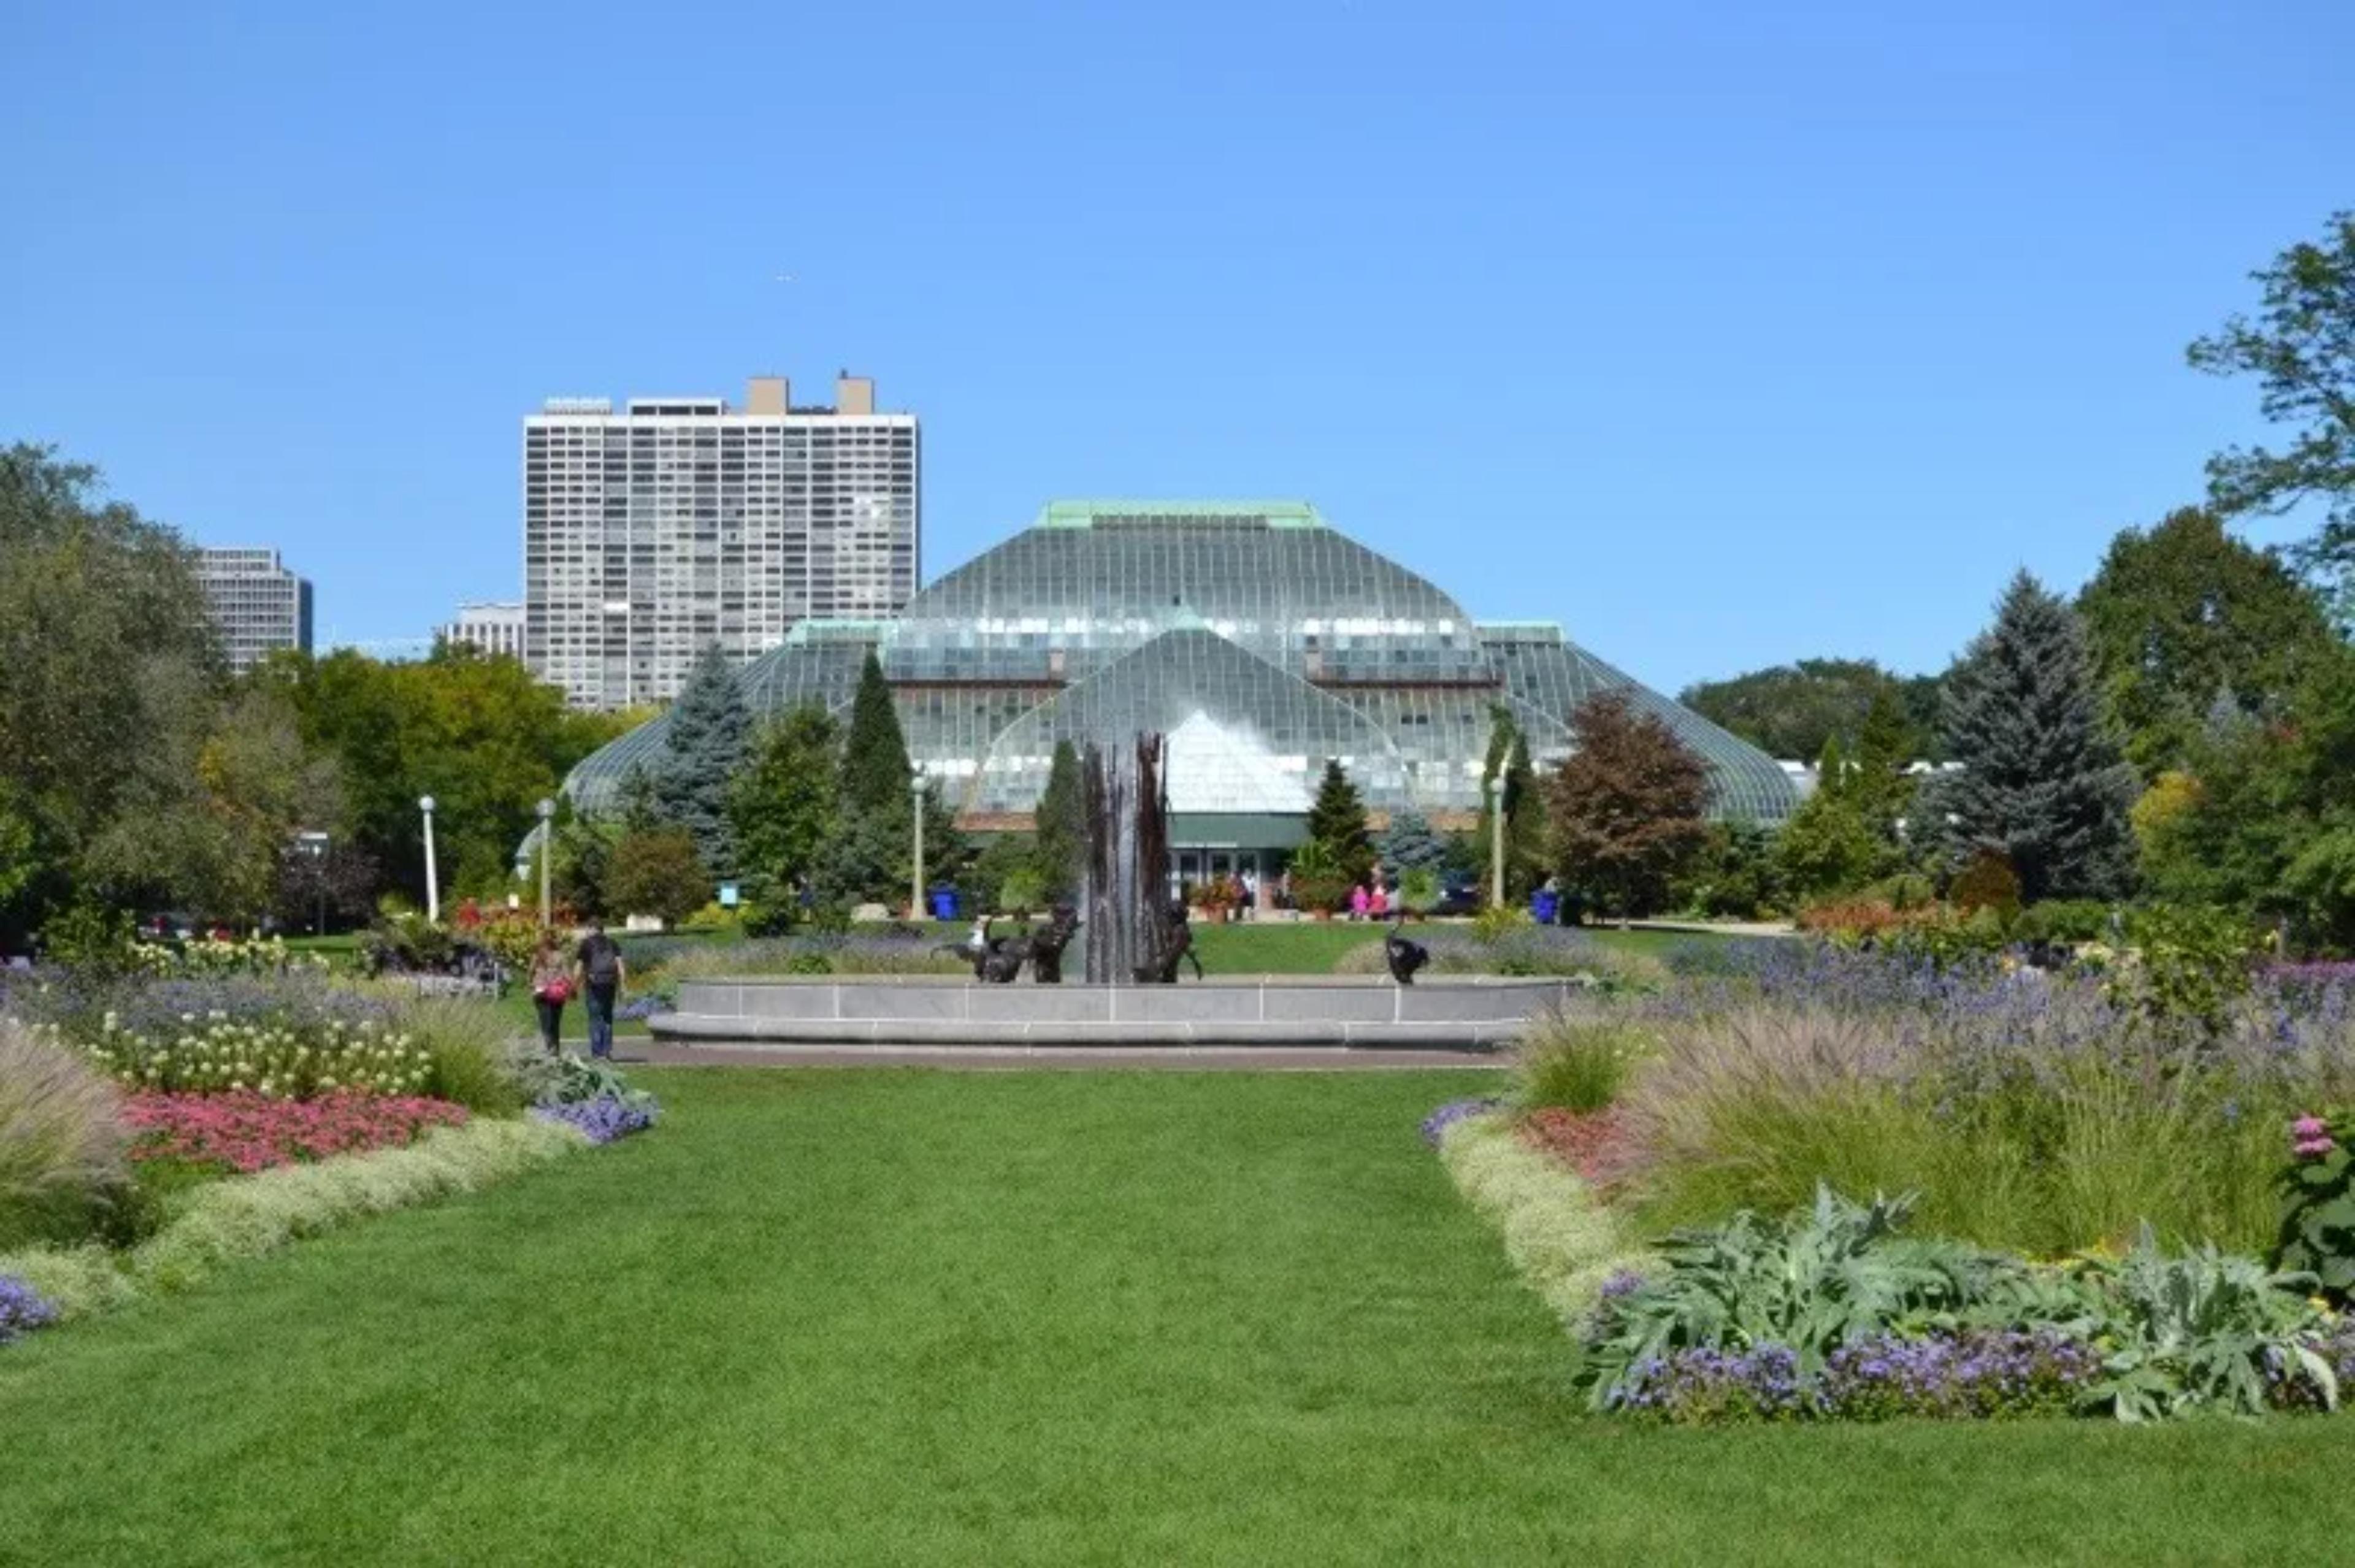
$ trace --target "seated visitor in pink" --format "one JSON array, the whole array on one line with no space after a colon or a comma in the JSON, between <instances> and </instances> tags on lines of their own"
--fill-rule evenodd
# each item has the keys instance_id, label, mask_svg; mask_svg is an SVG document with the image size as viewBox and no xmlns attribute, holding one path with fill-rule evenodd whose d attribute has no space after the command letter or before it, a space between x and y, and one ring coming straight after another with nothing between
<instances>
[{"instance_id":1,"label":"seated visitor in pink","mask_svg":"<svg viewBox=\"0 0 2355 1568\"><path fill-rule=\"evenodd\" d=\"M1365 918L1369 911L1369 896L1367 889L1362 883L1353 886L1350 895L1350 911L1352 920L1361 920Z\"/></svg>"},{"instance_id":2,"label":"seated visitor in pink","mask_svg":"<svg viewBox=\"0 0 2355 1568\"><path fill-rule=\"evenodd\" d=\"M1389 911L1389 901L1386 886L1378 879L1372 883L1369 901L1369 912L1373 919L1380 920L1387 918Z\"/></svg>"}]
</instances>

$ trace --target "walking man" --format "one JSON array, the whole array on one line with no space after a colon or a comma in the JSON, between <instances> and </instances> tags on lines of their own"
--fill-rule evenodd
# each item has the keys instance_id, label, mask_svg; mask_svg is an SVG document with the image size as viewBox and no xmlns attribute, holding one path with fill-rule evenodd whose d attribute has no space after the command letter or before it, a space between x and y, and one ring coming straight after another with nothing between
<instances>
[{"instance_id":1,"label":"walking man","mask_svg":"<svg viewBox=\"0 0 2355 1568\"><path fill-rule=\"evenodd\" d=\"M581 980L589 1024L591 1056L597 1061L610 1060L613 1048L613 1019L617 993L626 978L626 970L618 944L607 934L601 922L592 918L576 955L576 968Z\"/></svg>"}]
</instances>

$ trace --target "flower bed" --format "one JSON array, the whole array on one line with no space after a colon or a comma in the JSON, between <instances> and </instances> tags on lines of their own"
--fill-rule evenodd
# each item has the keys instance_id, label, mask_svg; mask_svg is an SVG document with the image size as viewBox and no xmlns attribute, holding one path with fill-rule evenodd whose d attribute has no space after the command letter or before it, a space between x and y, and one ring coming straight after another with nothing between
<instances>
[{"instance_id":1,"label":"flower bed","mask_svg":"<svg viewBox=\"0 0 2355 1568\"><path fill-rule=\"evenodd\" d=\"M534 1106L530 1114L538 1119L570 1126L581 1133L592 1145L602 1146L652 1127L659 1112L650 1097L642 1095L631 1099L609 1094L582 1101Z\"/></svg>"},{"instance_id":2,"label":"flower bed","mask_svg":"<svg viewBox=\"0 0 2355 1568\"><path fill-rule=\"evenodd\" d=\"M57 1307L21 1279L0 1275L0 1345L5 1345L22 1335L52 1323L59 1316Z\"/></svg>"},{"instance_id":3,"label":"flower bed","mask_svg":"<svg viewBox=\"0 0 2355 1568\"><path fill-rule=\"evenodd\" d=\"M268 1099L299 1100L351 1092L392 1095L419 1093L428 1086L432 1072L432 1056L407 1034L365 1020L351 1027L336 1019L314 1029L268 1022L247 1024L218 1015L203 1019L186 1015L177 1029L150 1035L127 1029L109 1014L88 1054L105 1070L133 1089L179 1093L253 1093Z\"/></svg>"},{"instance_id":4,"label":"flower bed","mask_svg":"<svg viewBox=\"0 0 2355 1568\"><path fill-rule=\"evenodd\" d=\"M344 1092L300 1102L247 1090L220 1094L138 1093L128 1098L122 1117L139 1136L131 1151L133 1160L172 1159L224 1167L240 1173L412 1143L430 1127L464 1125L469 1115L464 1107L441 1100Z\"/></svg>"},{"instance_id":5,"label":"flower bed","mask_svg":"<svg viewBox=\"0 0 2355 1568\"><path fill-rule=\"evenodd\" d=\"M1625 1115L1614 1108L1585 1114L1548 1106L1526 1112L1520 1122L1521 1135L1529 1145L1577 1172L1581 1178L1606 1193L1634 1172L1642 1153Z\"/></svg>"}]
</instances>

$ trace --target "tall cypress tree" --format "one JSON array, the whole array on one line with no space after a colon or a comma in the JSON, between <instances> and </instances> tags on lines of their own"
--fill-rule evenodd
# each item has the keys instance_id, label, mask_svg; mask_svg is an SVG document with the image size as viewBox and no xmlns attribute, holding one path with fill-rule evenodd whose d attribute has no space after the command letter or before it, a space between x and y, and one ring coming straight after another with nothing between
<instances>
[{"instance_id":1,"label":"tall cypress tree","mask_svg":"<svg viewBox=\"0 0 2355 1568\"><path fill-rule=\"evenodd\" d=\"M1035 816L1037 869L1050 903L1066 901L1077 898L1082 879L1087 831L1078 755L1071 741L1059 740L1052 754L1049 777Z\"/></svg>"},{"instance_id":2,"label":"tall cypress tree","mask_svg":"<svg viewBox=\"0 0 2355 1568\"><path fill-rule=\"evenodd\" d=\"M1365 809L1360 795L1337 760L1328 759L1306 823L1309 838L1322 846L1354 883L1369 876L1374 858Z\"/></svg>"},{"instance_id":3,"label":"tall cypress tree","mask_svg":"<svg viewBox=\"0 0 2355 1568\"><path fill-rule=\"evenodd\" d=\"M2023 571L2010 582L1990 628L1976 639L1946 682L1944 712L1947 748L1962 769L1942 780L1931 811L1945 821L1948 848L1957 864L1981 851L2002 855L2017 872L2024 899L2119 896L2131 878L2132 847L2127 813L2136 793L2135 776L2100 725L2098 695L2082 624L2076 613Z\"/></svg>"},{"instance_id":4,"label":"tall cypress tree","mask_svg":"<svg viewBox=\"0 0 2355 1568\"><path fill-rule=\"evenodd\" d=\"M1494 830L1487 781L1502 775L1505 818L1505 882L1508 901L1524 899L1546 875L1546 804L1535 775L1525 736L1506 708L1500 705L1491 707L1491 733L1483 774L1483 791L1474 845L1483 889L1490 885Z\"/></svg>"},{"instance_id":5,"label":"tall cypress tree","mask_svg":"<svg viewBox=\"0 0 2355 1568\"><path fill-rule=\"evenodd\" d=\"M905 813L909 810L911 765L890 691L874 651L868 651L852 706L842 763L841 792L844 807L852 812Z\"/></svg>"},{"instance_id":6,"label":"tall cypress tree","mask_svg":"<svg viewBox=\"0 0 2355 1568\"><path fill-rule=\"evenodd\" d=\"M731 791L749 748L751 721L729 661L715 644L700 654L669 713L666 753L654 778L655 805L665 818L687 829L694 839L699 859L713 876L724 879L736 875L735 837L728 808Z\"/></svg>"}]
</instances>

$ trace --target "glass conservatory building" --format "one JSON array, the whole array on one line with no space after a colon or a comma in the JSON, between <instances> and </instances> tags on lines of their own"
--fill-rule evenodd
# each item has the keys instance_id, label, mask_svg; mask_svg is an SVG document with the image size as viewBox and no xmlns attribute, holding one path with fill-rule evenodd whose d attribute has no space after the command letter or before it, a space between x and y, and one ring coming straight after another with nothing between
<instances>
[{"instance_id":1,"label":"glass conservatory building","mask_svg":"<svg viewBox=\"0 0 2355 1568\"><path fill-rule=\"evenodd\" d=\"M1262 868L1302 839L1304 817L1327 759L1339 759L1377 817L1412 805L1442 827L1468 826L1481 806L1482 768L1495 710L1509 712L1540 765L1574 749L1569 718L1588 694L1615 688L1666 721L1710 766L1715 816L1778 823L1796 806L1795 786L1772 759L1578 647L1552 623L1478 623L1440 588L1339 533L1305 503L1065 502L1051 504L1031 527L932 583L890 621L805 621L739 674L756 718L812 701L845 712L869 648L880 657L914 763L975 830L1028 828L1059 740L1124 746L1141 730L1167 734L1173 833L1185 875ZM630 769L659 762L667 722L659 717L583 761L565 786L582 811L612 810Z\"/></svg>"}]
</instances>

